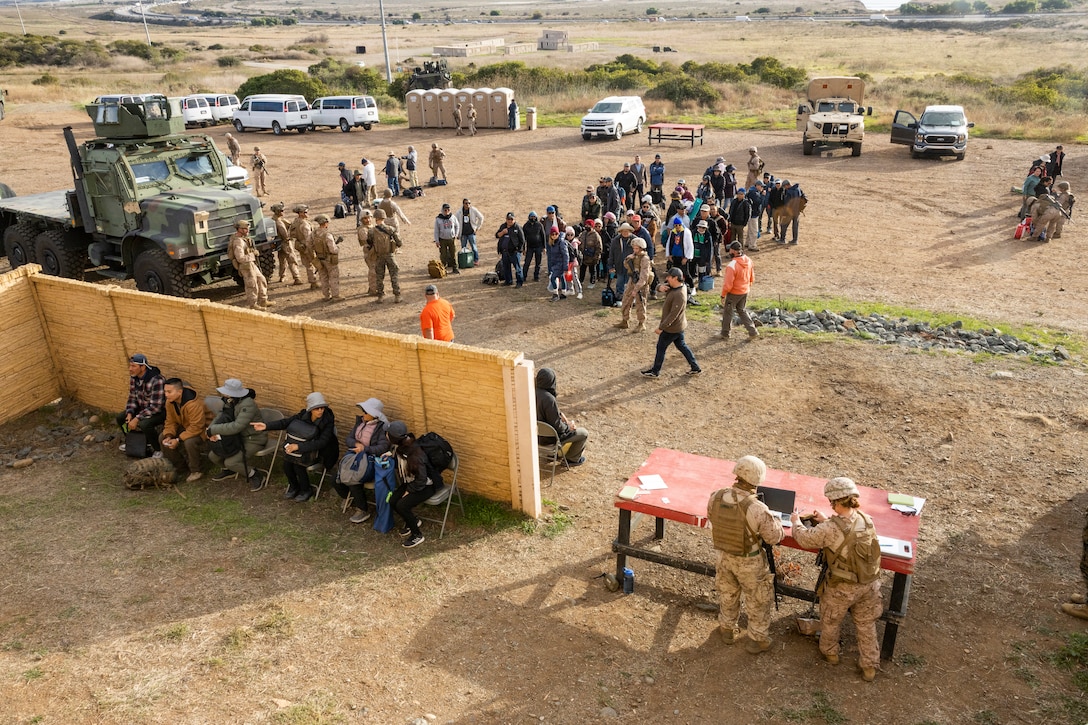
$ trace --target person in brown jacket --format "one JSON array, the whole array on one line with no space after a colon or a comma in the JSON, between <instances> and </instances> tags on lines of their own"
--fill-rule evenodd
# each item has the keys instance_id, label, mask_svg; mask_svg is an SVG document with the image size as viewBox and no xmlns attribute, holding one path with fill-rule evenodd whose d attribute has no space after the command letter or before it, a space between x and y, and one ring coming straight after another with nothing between
<instances>
[{"instance_id":1,"label":"person in brown jacket","mask_svg":"<svg viewBox=\"0 0 1088 725\"><path fill-rule=\"evenodd\" d=\"M179 378L170 378L164 384L166 418L160 440L163 456L173 465L180 475L188 471L186 482L194 482L202 477L202 463L201 456L206 446L206 429L211 420L211 416L203 401L190 386L186 386Z\"/></svg>"},{"instance_id":2,"label":"person in brown jacket","mask_svg":"<svg viewBox=\"0 0 1088 725\"><path fill-rule=\"evenodd\" d=\"M656 332L658 336L655 359L652 367L640 373L645 377L658 379L666 351L670 345L675 345L688 362L690 369L687 374L693 376L701 373L701 369L685 340L687 298L682 270L674 267L668 270L665 283L659 286L658 291L666 294L661 319Z\"/></svg>"}]
</instances>

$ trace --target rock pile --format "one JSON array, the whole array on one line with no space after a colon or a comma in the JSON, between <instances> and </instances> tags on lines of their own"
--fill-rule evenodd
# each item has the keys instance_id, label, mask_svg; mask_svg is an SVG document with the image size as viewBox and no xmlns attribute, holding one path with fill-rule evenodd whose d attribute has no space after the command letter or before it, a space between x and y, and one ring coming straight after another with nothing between
<instances>
[{"instance_id":1,"label":"rock pile","mask_svg":"<svg viewBox=\"0 0 1088 725\"><path fill-rule=\"evenodd\" d=\"M967 330L959 321L933 328L926 322L915 322L905 317L891 318L875 313L864 315L851 311L839 314L826 310L820 312L806 311L789 311L776 308L750 311L759 325L775 328L793 329L808 333L839 333L875 342L925 350L954 350L976 353L1024 356L1041 361L1058 362L1071 360L1071 354L1061 346L1049 348L1034 345L993 328Z\"/></svg>"}]
</instances>

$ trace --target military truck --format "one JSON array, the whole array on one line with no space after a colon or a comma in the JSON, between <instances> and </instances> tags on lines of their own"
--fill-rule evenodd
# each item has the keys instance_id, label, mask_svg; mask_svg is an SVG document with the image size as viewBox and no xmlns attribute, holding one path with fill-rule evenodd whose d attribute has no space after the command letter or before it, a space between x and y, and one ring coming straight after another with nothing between
<instances>
[{"instance_id":1,"label":"military truck","mask_svg":"<svg viewBox=\"0 0 1088 725\"><path fill-rule=\"evenodd\" d=\"M89 104L86 108L98 137L77 145L71 126L64 129L73 175L74 189L0 199L0 235L11 268L35 261L49 274L80 280L89 268L98 275L118 279L135 278L137 289L188 298L195 287L229 278L241 282L225 251L236 220L248 220L259 255L258 264L267 277L274 271L275 223L263 215L260 202L247 191L231 185L224 156L206 134L184 134L184 120L179 106L161 95L148 95L139 99Z\"/></svg>"},{"instance_id":2,"label":"military truck","mask_svg":"<svg viewBox=\"0 0 1088 725\"><path fill-rule=\"evenodd\" d=\"M408 83L408 90L416 90L447 89L452 86L452 78L446 59L439 59L434 61L424 61L423 66L414 68Z\"/></svg>"},{"instance_id":3,"label":"military truck","mask_svg":"<svg viewBox=\"0 0 1088 725\"><path fill-rule=\"evenodd\" d=\"M872 115L872 107L862 107L865 84L859 77L825 77L812 79L808 85L806 101L797 107L796 128L804 133L802 149L805 156L812 155L817 144L850 147L854 157L861 156L864 134L864 115Z\"/></svg>"}]
</instances>

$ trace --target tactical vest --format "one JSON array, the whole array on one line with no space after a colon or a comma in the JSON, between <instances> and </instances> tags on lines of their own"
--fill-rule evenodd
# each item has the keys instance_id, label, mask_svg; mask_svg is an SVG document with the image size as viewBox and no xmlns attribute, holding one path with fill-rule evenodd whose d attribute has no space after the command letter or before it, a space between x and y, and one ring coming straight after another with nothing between
<instances>
[{"instance_id":1,"label":"tactical vest","mask_svg":"<svg viewBox=\"0 0 1088 725\"><path fill-rule=\"evenodd\" d=\"M725 488L714 493L709 508L709 518L712 524L712 535L715 548L730 554L740 556L750 556L760 548L759 536L751 528L747 519L748 508L756 498L755 493L749 493L733 488ZM738 501L736 496L743 496Z\"/></svg>"},{"instance_id":2,"label":"tactical vest","mask_svg":"<svg viewBox=\"0 0 1088 725\"><path fill-rule=\"evenodd\" d=\"M879 542L871 517L858 510L857 514L865 524L864 530L860 533L856 531L855 524L836 516L830 519L838 528L845 538L836 550L827 549L828 575L831 582L842 582L866 584L876 580L879 576L881 556Z\"/></svg>"}]
</instances>

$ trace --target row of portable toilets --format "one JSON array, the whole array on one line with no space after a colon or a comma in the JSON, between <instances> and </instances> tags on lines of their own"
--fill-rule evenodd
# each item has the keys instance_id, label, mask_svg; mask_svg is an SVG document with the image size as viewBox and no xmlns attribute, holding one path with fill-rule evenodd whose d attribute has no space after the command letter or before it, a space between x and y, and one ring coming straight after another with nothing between
<instances>
[{"instance_id":1,"label":"row of portable toilets","mask_svg":"<svg viewBox=\"0 0 1088 725\"><path fill-rule=\"evenodd\" d=\"M459 102L462 106L462 125L467 128L468 105L472 103L477 111L477 128L508 128L508 108L514 97L514 91L508 88L453 89L412 90L407 93L406 100L409 128L456 128L454 121L454 110Z\"/></svg>"}]
</instances>

